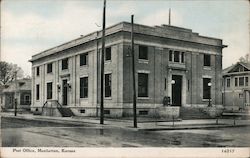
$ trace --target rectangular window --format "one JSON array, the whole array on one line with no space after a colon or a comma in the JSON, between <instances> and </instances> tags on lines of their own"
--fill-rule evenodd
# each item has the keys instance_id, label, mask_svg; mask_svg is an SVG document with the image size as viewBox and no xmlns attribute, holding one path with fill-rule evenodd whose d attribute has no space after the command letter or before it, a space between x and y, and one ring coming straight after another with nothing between
<instances>
[{"instance_id":1,"label":"rectangular window","mask_svg":"<svg viewBox=\"0 0 250 158\"><path fill-rule=\"evenodd\" d=\"M239 77L239 86L244 86L244 77Z\"/></svg>"},{"instance_id":2,"label":"rectangular window","mask_svg":"<svg viewBox=\"0 0 250 158\"><path fill-rule=\"evenodd\" d=\"M209 78L203 78L203 99L210 99L211 97L211 86L208 85L208 83L211 83L211 79Z\"/></svg>"},{"instance_id":3,"label":"rectangular window","mask_svg":"<svg viewBox=\"0 0 250 158\"><path fill-rule=\"evenodd\" d=\"M105 97L111 97L111 90L112 78L111 74L105 74Z\"/></svg>"},{"instance_id":4,"label":"rectangular window","mask_svg":"<svg viewBox=\"0 0 250 158\"><path fill-rule=\"evenodd\" d=\"M165 77L164 86L165 91L167 88L167 79Z\"/></svg>"},{"instance_id":5,"label":"rectangular window","mask_svg":"<svg viewBox=\"0 0 250 158\"><path fill-rule=\"evenodd\" d=\"M148 111L146 110L140 110L139 113L139 115L148 115Z\"/></svg>"},{"instance_id":6,"label":"rectangular window","mask_svg":"<svg viewBox=\"0 0 250 158\"><path fill-rule=\"evenodd\" d=\"M239 86L238 85L238 78L236 76L235 81L235 87Z\"/></svg>"},{"instance_id":7,"label":"rectangular window","mask_svg":"<svg viewBox=\"0 0 250 158\"><path fill-rule=\"evenodd\" d=\"M62 61L62 70L68 69L68 58L64 59Z\"/></svg>"},{"instance_id":8,"label":"rectangular window","mask_svg":"<svg viewBox=\"0 0 250 158\"><path fill-rule=\"evenodd\" d=\"M88 54L81 54L80 57L80 66L87 65L88 63Z\"/></svg>"},{"instance_id":9,"label":"rectangular window","mask_svg":"<svg viewBox=\"0 0 250 158\"><path fill-rule=\"evenodd\" d=\"M25 95L24 100L26 104L30 105L31 104L30 95Z\"/></svg>"},{"instance_id":10,"label":"rectangular window","mask_svg":"<svg viewBox=\"0 0 250 158\"><path fill-rule=\"evenodd\" d=\"M173 54L172 50L169 50L169 61L172 61L172 58Z\"/></svg>"},{"instance_id":11,"label":"rectangular window","mask_svg":"<svg viewBox=\"0 0 250 158\"><path fill-rule=\"evenodd\" d=\"M52 82L48 82L50 83L47 83L47 99L52 99Z\"/></svg>"},{"instance_id":12,"label":"rectangular window","mask_svg":"<svg viewBox=\"0 0 250 158\"><path fill-rule=\"evenodd\" d=\"M180 55L179 57L180 52L178 51L174 51L174 62L179 62L180 60Z\"/></svg>"},{"instance_id":13,"label":"rectangular window","mask_svg":"<svg viewBox=\"0 0 250 158\"><path fill-rule=\"evenodd\" d=\"M110 110L104 110L104 114L110 114Z\"/></svg>"},{"instance_id":14,"label":"rectangular window","mask_svg":"<svg viewBox=\"0 0 250 158\"><path fill-rule=\"evenodd\" d=\"M31 103L30 98L30 94L23 92L22 94L21 92L20 100L20 104L25 105L30 105Z\"/></svg>"},{"instance_id":15,"label":"rectangular window","mask_svg":"<svg viewBox=\"0 0 250 158\"><path fill-rule=\"evenodd\" d=\"M148 74L144 73L138 73L138 97L148 97Z\"/></svg>"},{"instance_id":16,"label":"rectangular window","mask_svg":"<svg viewBox=\"0 0 250 158\"><path fill-rule=\"evenodd\" d=\"M148 59L148 48L149 47L140 45L139 48L139 59L149 60Z\"/></svg>"},{"instance_id":17,"label":"rectangular window","mask_svg":"<svg viewBox=\"0 0 250 158\"><path fill-rule=\"evenodd\" d=\"M88 98L88 77L82 77L84 78L80 78L80 98Z\"/></svg>"},{"instance_id":18,"label":"rectangular window","mask_svg":"<svg viewBox=\"0 0 250 158\"><path fill-rule=\"evenodd\" d=\"M36 75L39 76L40 74L40 68L38 66L36 69Z\"/></svg>"},{"instance_id":19,"label":"rectangular window","mask_svg":"<svg viewBox=\"0 0 250 158\"><path fill-rule=\"evenodd\" d=\"M36 100L39 100L40 98L40 85L38 83L36 86Z\"/></svg>"},{"instance_id":20,"label":"rectangular window","mask_svg":"<svg viewBox=\"0 0 250 158\"><path fill-rule=\"evenodd\" d=\"M105 50L105 61L107 61L111 60L111 47L107 47Z\"/></svg>"},{"instance_id":21,"label":"rectangular window","mask_svg":"<svg viewBox=\"0 0 250 158\"><path fill-rule=\"evenodd\" d=\"M185 61L185 53L183 51L181 54L181 63L184 63Z\"/></svg>"},{"instance_id":22,"label":"rectangular window","mask_svg":"<svg viewBox=\"0 0 250 158\"><path fill-rule=\"evenodd\" d=\"M47 73L51 73L52 71L52 63L48 63L50 64L47 64Z\"/></svg>"},{"instance_id":23,"label":"rectangular window","mask_svg":"<svg viewBox=\"0 0 250 158\"><path fill-rule=\"evenodd\" d=\"M206 54L204 54L204 66L211 66L211 56Z\"/></svg>"},{"instance_id":24,"label":"rectangular window","mask_svg":"<svg viewBox=\"0 0 250 158\"><path fill-rule=\"evenodd\" d=\"M248 86L248 77L245 77L245 86Z\"/></svg>"},{"instance_id":25,"label":"rectangular window","mask_svg":"<svg viewBox=\"0 0 250 158\"><path fill-rule=\"evenodd\" d=\"M226 83L227 87L230 87L231 84L230 79L229 77L227 80L226 78Z\"/></svg>"}]
</instances>

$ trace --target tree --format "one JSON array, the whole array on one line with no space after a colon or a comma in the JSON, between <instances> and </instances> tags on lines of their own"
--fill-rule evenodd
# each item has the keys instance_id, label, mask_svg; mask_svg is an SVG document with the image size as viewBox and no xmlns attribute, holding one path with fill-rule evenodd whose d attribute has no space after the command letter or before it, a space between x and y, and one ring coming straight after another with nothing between
<instances>
[{"instance_id":1,"label":"tree","mask_svg":"<svg viewBox=\"0 0 250 158\"><path fill-rule=\"evenodd\" d=\"M17 72L17 79L22 78L24 73L22 69L15 64L9 63L2 61L0 61L0 85L5 85L7 84L15 79L15 72Z\"/></svg>"},{"instance_id":2,"label":"tree","mask_svg":"<svg viewBox=\"0 0 250 158\"><path fill-rule=\"evenodd\" d=\"M250 63L250 55L248 54L246 54L245 57L240 57L239 61L245 63Z\"/></svg>"}]
</instances>

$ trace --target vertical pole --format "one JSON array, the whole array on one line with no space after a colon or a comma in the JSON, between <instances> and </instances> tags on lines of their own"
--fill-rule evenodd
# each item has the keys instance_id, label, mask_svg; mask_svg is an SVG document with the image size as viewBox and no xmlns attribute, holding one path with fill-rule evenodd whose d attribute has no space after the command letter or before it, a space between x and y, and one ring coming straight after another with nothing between
<instances>
[{"instance_id":1,"label":"vertical pole","mask_svg":"<svg viewBox=\"0 0 250 158\"><path fill-rule=\"evenodd\" d=\"M105 20L106 16L105 18L106 10L106 0L104 0L103 13L103 22L102 37L102 46L101 61L101 94L100 109L100 124L104 124L104 104L103 106L104 102L104 81L103 83L104 79L104 61L105 45Z\"/></svg>"},{"instance_id":2,"label":"vertical pole","mask_svg":"<svg viewBox=\"0 0 250 158\"><path fill-rule=\"evenodd\" d=\"M17 116L17 88L18 90L17 83L17 71L15 71L15 93L14 106L14 115Z\"/></svg>"},{"instance_id":3,"label":"vertical pole","mask_svg":"<svg viewBox=\"0 0 250 158\"><path fill-rule=\"evenodd\" d=\"M169 8L169 27L171 24L171 8Z\"/></svg>"},{"instance_id":4,"label":"vertical pole","mask_svg":"<svg viewBox=\"0 0 250 158\"><path fill-rule=\"evenodd\" d=\"M133 112L134 124L134 128L137 128L137 123L136 108L136 93L135 78L135 70L134 55L134 15L131 15L131 47L132 63L132 68L133 84Z\"/></svg>"}]
</instances>

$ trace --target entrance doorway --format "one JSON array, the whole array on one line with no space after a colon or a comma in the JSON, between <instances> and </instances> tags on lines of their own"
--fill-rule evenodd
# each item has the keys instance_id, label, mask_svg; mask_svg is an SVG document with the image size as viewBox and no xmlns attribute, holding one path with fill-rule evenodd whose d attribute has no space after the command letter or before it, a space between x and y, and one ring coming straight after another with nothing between
<instances>
[{"instance_id":1,"label":"entrance doorway","mask_svg":"<svg viewBox=\"0 0 250 158\"><path fill-rule=\"evenodd\" d=\"M176 81L172 83L172 105L175 106L181 106L182 102L182 76L180 75L172 75L172 80Z\"/></svg>"},{"instance_id":2,"label":"entrance doorway","mask_svg":"<svg viewBox=\"0 0 250 158\"><path fill-rule=\"evenodd\" d=\"M62 92L63 105L67 105L68 101L68 90L67 79L64 79L63 82L62 87L63 85L63 92L62 90L63 94Z\"/></svg>"}]
</instances>

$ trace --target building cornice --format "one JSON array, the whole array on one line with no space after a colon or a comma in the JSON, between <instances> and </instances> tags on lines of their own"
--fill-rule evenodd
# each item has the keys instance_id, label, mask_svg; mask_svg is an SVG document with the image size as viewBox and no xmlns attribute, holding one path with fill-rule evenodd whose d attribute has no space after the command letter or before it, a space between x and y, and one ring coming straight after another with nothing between
<instances>
[{"instance_id":1,"label":"building cornice","mask_svg":"<svg viewBox=\"0 0 250 158\"><path fill-rule=\"evenodd\" d=\"M159 26L154 27L137 24L135 24L135 31L133 31L137 34L141 34L145 35L158 37L163 38L180 41L199 44L216 47L223 48L227 46L223 45L222 44L222 40L220 39L213 38L209 37L201 36L197 33L194 32L190 29L181 28L173 26L169 26L165 25ZM32 57L33 58L28 61L32 62L41 58L60 52L64 50L70 49L79 45L90 42L95 40L99 40L101 37L101 31L96 31L85 36L81 36L81 37L73 40L52 48L39 53L32 56ZM131 32L131 24L127 22L123 22L116 24L107 28L106 29L106 36L107 36L120 32ZM180 35L175 35L178 34Z\"/></svg>"}]
</instances>

